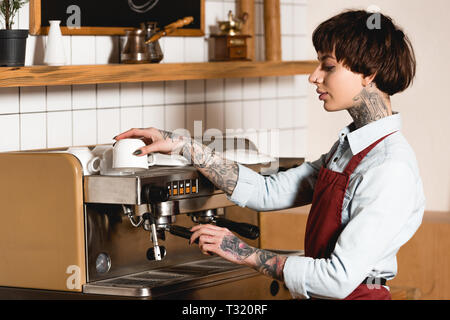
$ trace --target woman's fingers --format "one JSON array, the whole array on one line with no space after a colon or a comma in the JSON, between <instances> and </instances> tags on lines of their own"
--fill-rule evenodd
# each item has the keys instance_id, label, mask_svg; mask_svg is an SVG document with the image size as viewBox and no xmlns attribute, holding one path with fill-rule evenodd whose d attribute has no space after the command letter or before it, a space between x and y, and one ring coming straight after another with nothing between
<instances>
[{"instance_id":1,"label":"woman's fingers","mask_svg":"<svg viewBox=\"0 0 450 320\"><path fill-rule=\"evenodd\" d=\"M211 256L212 255L215 253L216 248L217 247L212 244L204 244L200 246L200 250L201 250L203 254Z\"/></svg>"},{"instance_id":2,"label":"woman's fingers","mask_svg":"<svg viewBox=\"0 0 450 320\"><path fill-rule=\"evenodd\" d=\"M190 239L190 245L197 239L199 239L198 244L200 249L203 254L208 255L216 254L229 261L238 264L243 264L243 260L253 253L248 245L247 245L234 235L227 229L207 224L209 225L198 225L192 228L193 233ZM229 244L222 247L225 238ZM243 250L248 251L249 255L244 255L248 252L242 252Z\"/></svg>"},{"instance_id":3,"label":"woman's fingers","mask_svg":"<svg viewBox=\"0 0 450 320\"><path fill-rule=\"evenodd\" d=\"M122 133L113 138L116 140L119 140L129 138L139 138L143 137L148 138L152 138L153 132L152 128L133 128L129 130Z\"/></svg>"},{"instance_id":4,"label":"woman's fingers","mask_svg":"<svg viewBox=\"0 0 450 320\"><path fill-rule=\"evenodd\" d=\"M200 224L195 226L190 229L193 233L194 232L202 228L208 228L214 230L220 231L225 229L226 228L222 228L215 225L209 224Z\"/></svg>"},{"instance_id":5,"label":"woman's fingers","mask_svg":"<svg viewBox=\"0 0 450 320\"><path fill-rule=\"evenodd\" d=\"M147 145L134 151L134 155L139 156L143 156L155 152L159 152L166 153L171 151L170 147L166 141L162 139L160 132L156 129L152 128L142 129L144 128L133 128L120 134L113 138L117 141L124 139L131 138L137 139L144 138L143 140Z\"/></svg>"},{"instance_id":6,"label":"woman's fingers","mask_svg":"<svg viewBox=\"0 0 450 320\"><path fill-rule=\"evenodd\" d=\"M209 235L204 235L206 234L199 236L199 244L213 244L217 242L217 241L216 237Z\"/></svg>"},{"instance_id":7,"label":"woman's fingers","mask_svg":"<svg viewBox=\"0 0 450 320\"><path fill-rule=\"evenodd\" d=\"M157 141L141 148L137 149L134 154L138 156L143 156L151 153L158 152L164 152L166 148L165 147L165 141ZM139 152L140 150L140 154Z\"/></svg>"},{"instance_id":8,"label":"woman's fingers","mask_svg":"<svg viewBox=\"0 0 450 320\"><path fill-rule=\"evenodd\" d=\"M200 249L203 254L208 255L213 255L218 252L218 242L220 239L215 236L207 235L208 234L203 234L199 236L199 242L198 244Z\"/></svg>"},{"instance_id":9,"label":"woman's fingers","mask_svg":"<svg viewBox=\"0 0 450 320\"><path fill-rule=\"evenodd\" d=\"M114 137L114 139L118 141L123 139L132 138L141 138L145 142L146 146L140 148L134 151L135 156L142 156L146 155L150 153L158 152L167 154L172 152L178 145L171 139L164 139L164 138L159 130L154 128L149 128L145 129L139 128L133 128Z\"/></svg>"},{"instance_id":10,"label":"woman's fingers","mask_svg":"<svg viewBox=\"0 0 450 320\"><path fill-rule=\"evenodd\" d=\"M207 239L211 242L217 243L223 236L223 232L222 229L212 225L200 225L190 229L193 233L191 236L190 240L190 244L194 243L197 238L199 238L199 242L203 239ZM210 238L201 238L203 236L207 236Z\"/></svg>"}]
</instances>

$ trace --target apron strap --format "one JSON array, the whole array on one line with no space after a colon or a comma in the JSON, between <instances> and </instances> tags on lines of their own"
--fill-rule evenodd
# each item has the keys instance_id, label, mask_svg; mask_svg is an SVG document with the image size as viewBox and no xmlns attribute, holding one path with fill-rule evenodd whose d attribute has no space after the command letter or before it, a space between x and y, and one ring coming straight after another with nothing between
<instances>
[{"instance_id":1,"label":"apron strap","mask_svg":"<svg viewBox=\"0 0 450 320\"><path fill-rule=\"evenodd\" d=\"M349 176L353 173L355 169L366 155L379 143L386 138L397 131L395 131L379 139L363 150L357 154L353 156L347 165L343 172L345 175Z\"/></svg>"}]
</instances>

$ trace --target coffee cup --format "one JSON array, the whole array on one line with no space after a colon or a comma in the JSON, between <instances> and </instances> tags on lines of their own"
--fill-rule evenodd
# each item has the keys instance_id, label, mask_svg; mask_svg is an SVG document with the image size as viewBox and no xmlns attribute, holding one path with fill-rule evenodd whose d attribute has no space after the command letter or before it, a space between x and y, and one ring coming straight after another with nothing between
<instances>
[{"instance_id":1,"label":"coffee cup","mask_svg":"<svg viewBox=\"0 0 450 320\"><path fill-rule=\"evenodd\" d=\"M138 169L148 169L149 164L147 156L137 156L133 154L136 150L141 148L145 146L145 144L142 140L138 139L123 139L116 142L113 148L113 162L112 167L115 169L125 169L139 171Z\"/></svg>"},{"instance_id":2,"label":"coffee cup","mask_svg":"<svg viewBox=\"0 0 450 320\"><path fill-rule=\"evenodd\" d=\"M103 145L99 145L95 146L93 150L92 149L92 153L96 156L101 158L105 152L106 151L111 149L111 151L113 147L112 144L107 144Z\"/></svg>"},{"instance_id":3,"label":"coffee cup","mask_svg":"<svg viewBox=\"0 0 450 320\"><path fill-rule=\"evenodd\" d=\"M95 156L100 160L100 175L124 175L129 174L128 172L124 172L118 169L114 169L112 166L113 152L113 146L111 145L100 145L95 147L92 151Z\"/></svg>"},{"instance_id":4,"label":"coffee cup","mask_svg":"<svg viewBox=\"0 0 450 320\"><path fill-rule=\"evenodd\" d=\"M85 175L90 175L97 174L100 170L100 159L94 155L94 153L87 147L71 147L65 151L75 156L80 162L82 166L84 176Z\"/></svg>"}]
</instances>

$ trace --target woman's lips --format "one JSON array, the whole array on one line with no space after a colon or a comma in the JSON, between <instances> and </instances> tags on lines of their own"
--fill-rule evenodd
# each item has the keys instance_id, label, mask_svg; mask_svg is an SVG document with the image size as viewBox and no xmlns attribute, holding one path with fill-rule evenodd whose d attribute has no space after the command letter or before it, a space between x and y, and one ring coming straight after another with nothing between
<instances>
[{"instance_id":1,"label":"woman's lips","mask_svg":"<svg viewBox=\"0 0 450 320\"><path fill-rule=\"evenodd\" d=\"M328 93L322 93L321 95L320 93L319 100L324 100L328 97Z\"/></svg>"},{"instance_id":2,"label":"woman's lips","mask_svg":"<svg viewBox=\"0 0 450 320\"><path fill-rule=\"evenodd\" d=\"M323 100L328 97L328 93L320 90L318 87L316 91L319 95L319 99L322 100Z\"/></svg>"}]
</instances>

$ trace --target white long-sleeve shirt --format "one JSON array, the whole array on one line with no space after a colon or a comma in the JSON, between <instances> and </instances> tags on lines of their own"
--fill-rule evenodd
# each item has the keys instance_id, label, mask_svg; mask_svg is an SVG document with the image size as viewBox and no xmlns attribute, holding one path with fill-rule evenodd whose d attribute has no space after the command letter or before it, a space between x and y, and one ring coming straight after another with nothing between
<instances>
[{"instance_id":1,"label":"white long-sleeve shirt","mask_svg":"<svg viewBox=\"0 0 450 320\"><path fill-rule=\"evenodd\" d=\"M368 124L363 127L353 131L353 123L340 131L338 140L328 153L313 162L306 162L300 166L280 173L265 177L243 166L239 165L239 178L235 189L230 199L240 206L245 206L258 211L277 210L311 203L314 188L319 170L331 155L327 168L337 172L342 172L352 157L380 138L394 131L398 131L385 139L366 155L351 176L342 207L342 224L344 228L338 239L334 250L329 259L315 259L308 257L290 256L286 261L284 268L284 277L285 283L294 298L319 298L342 299L349 295L366 277L382 277L388 280L393 279L397 273L396 255L400 247L410 239L421 224L425 205L424 193L415 154L401 132L401 115L395 112L393 115Z\"/></svg>"}]
</instances>

